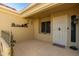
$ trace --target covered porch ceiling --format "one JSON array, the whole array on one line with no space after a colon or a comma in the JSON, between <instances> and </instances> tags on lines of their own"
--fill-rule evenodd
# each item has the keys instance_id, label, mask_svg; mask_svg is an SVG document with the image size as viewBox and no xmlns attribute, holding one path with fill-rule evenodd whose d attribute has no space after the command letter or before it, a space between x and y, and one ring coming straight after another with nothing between
<instances>
[{"instance_id":1,"label":"covered porch ceiling","mask_svg":"<svg viewBox=\"0 0 79 59\"><path fill-rule=\"evenodd\" d=\"M31 8L29 10L27 10L24 13L22 13L22 16L26 18L36 18L36 17L39 17L40 18L40 17L50 16L51 12L52 14L59 11L62 11L62 10L71 9L71 8L77 8L79 6L79 4L76 4L76 3L57 3L57 4L53 4L53 3L45 5L44 4L38 4L39 5L39 7L37 7L35 6L35 7L33 6L33 8ZM37 9L35 9L36 7ZM42 6L42 7L41 7ZM39 7L40 7L40 8ZM34 9L33 9L34 8Z\"/></svg>"}]
</instances>

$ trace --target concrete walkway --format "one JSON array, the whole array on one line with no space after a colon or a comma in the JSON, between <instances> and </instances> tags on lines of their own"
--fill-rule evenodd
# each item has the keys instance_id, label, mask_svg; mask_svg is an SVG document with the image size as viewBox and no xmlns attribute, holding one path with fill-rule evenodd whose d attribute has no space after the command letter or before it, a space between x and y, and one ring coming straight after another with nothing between
<instances>
[{"instance_id":1,"label":"concrete walkway","mask_svg":"<svg viewBox=\"0 0 79 59\"><path fill-rule=\"evenodd\" d=\"M27 40L29 41L21 42L17 44L16 45L14 49L14 53L15 51L14 55L17 56L77 56L75 55L79 56L79 51L75 51L68 48L63 48L55 46L54 46L51 44L47 42L40 41L36 40Z\"/></svg>"}]
</instances>

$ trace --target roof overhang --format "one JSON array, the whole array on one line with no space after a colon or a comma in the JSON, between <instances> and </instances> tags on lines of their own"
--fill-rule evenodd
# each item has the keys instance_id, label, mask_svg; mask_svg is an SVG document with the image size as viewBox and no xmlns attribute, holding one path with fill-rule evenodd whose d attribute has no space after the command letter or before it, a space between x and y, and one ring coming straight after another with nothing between
<instances>
[{"instance_id":1,"label":"roof overhang","mask_svg":"<svg viewBox=\"0 0 79 59\"><path fill-rule=\"evenodd\" d=\"M26 9L19 14L23 15L21 16L27 18L27 17L31 17L35 15L38 16L39 14L43 15L44 12L46 14L47 12L47 14L52 12L49 11L56 12L57 11L66 9L72 7L76 6L78 4L72 3L68 4L70 3L66 4L68 3L37 3L35 4L30 5L27 9Z\"/></svg>"},{"instance_id":2,"label":"roof overhang","mask_svg":"<svg viewBox=\"0 0 79 59\"><path fill-rule=\"evenodd\" d=\"M62 5L61 4L55 3L37 3L33 4L31 4L31 5L27 7L29 8L24 9L20 14L24 17L28 17L42 11L44 11L50 8L50 7L54 7L58 5Z\"/></svg>"}]
</instances>

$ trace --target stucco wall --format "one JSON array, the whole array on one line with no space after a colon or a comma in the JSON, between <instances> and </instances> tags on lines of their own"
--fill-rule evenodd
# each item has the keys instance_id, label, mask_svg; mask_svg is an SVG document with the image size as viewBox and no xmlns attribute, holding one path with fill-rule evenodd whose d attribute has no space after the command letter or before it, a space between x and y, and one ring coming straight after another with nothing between
<instances>
[{"instance_id":1,"label":"stucco wall","mask_svg":"<svg viewBox=\"0 0 79 59\"><path fill-rule=\"evenodd\" d=\"M39 19L35 19L33 20L34 32L34 37L35 39L44 41L48 42L52 42L51 35L51 33L41 33L40 30L40 20L42 19L37 18ZM51 20L50 19L50 21L51 21Z\"/></svg>"},{"instance_id":2,"label":"stucco wall","mask_svg":"<svg viewBox=\"0 0 79 59\"><path fill-rule=\"evenodd\" d=\"M22 17L15 15L14 15L10 13L4 12L0 12L0 37L1 35L1 30L12 31L14 39L15 41L16 39L16 43L17 42L25 40L33 39L32 29L32 25L29 23L27 28L25 27L11 27L11 25L14 21L15 24L20 24L20 25L28 22L27 21L27 20L22 18ZM31 36L31 37L30 38L30 36Z\"/></svg>"}]
</instances>

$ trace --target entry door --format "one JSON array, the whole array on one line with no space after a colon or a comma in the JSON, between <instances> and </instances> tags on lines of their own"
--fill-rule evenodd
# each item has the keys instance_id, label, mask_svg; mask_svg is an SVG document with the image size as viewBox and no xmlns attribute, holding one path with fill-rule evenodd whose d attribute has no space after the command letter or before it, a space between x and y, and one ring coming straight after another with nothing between
<instances>
[{"instance_id":1,"label":"entry door","mask_svg":"<svg viewBox=\"0 0 79 59\"><path fill-rule=\"evenodd\" d=\"M61 45L66 46L67 42L67 17L65 16L60 16L58 17L54 17L53 22L53 43Z\"/></svg>"}]
</instances>

